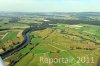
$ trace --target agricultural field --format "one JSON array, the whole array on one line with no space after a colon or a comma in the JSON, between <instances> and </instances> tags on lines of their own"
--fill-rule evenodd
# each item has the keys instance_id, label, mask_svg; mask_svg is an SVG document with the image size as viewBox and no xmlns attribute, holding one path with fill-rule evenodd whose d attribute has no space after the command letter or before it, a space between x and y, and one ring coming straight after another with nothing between
<instances>
[{"instance_id":1,"label":"agricultural field","mask_svg":"<svg viewBox=\"0 0 100 66\"><path fill-rule=\"evenodd\" d=\"M100 54L100 29L99 22L97 21L93 21L86 18L85 17L83 18L80 16L77 17L77 16L68 15L68 13L65 17L65 14L61 16L53 16L55 15L50 16L46 15L44 16L40 15L28 16L24 14L24 16L20 15L22 16L12 17L6 18L1 19L0 24L0 54L6 65L7 66L97 66L98 62L99 64ZM86 21L82 19L88 19Z\"/></svg>"},{"instance_id":2,"label":"agricultural field","mask_svg":"<svg viewBox=\"0 0 100 66\"><path fill-rule=\"evenodd\" d=\"M6 33L1 39L0 42L2 43L8 40L10 40L14 38L16 38L18 32L10 32Z\"/></svg>"},{"instance_id":3,"label":"agricultural field","mask_svg":"<svg viewBox=\"0 0 100 66\"><path fill-rule=\"evenodd\" d=\"M2 53L6 51L15 47L23 41L23 37L22 34L23 30L29 27L29 26L25 24L13 23L14 24L10 23L9 24L9 19L5 18L1 20L0 23L0 51L1 49L0 53Z\"/></svg>"},{"instance_id":4,"label":"agricultural field","mask_svg":"<svg viewBox=\"0 0 100 66\"><path fill-rule=\"evenodd\" d=\"M5 61L9 60L9 59L13 61L15 59L22 58L13 66L50 66L48 65L53 66L96 66L99 56L100 57L99 53L100 54L99 50L100 46L99 47L100 41L99 43L100 37L99 39L96 35L100 36L98 30L99 30L99 26L91 25L80 24L76 25L61 24L57 24L57 26L52 28L48 28L44 30L36 31L31 33L32 37L33 37L29 45L23 49L21 50L17 53L11 56L6 59L5 60ZM49 59L47 58L65 58L69 59L70 61L65 61L68 63L53 63L47 60ZM44 62L42 59L42 61L39 59L44 58ZM74 60L70 60L70 59L72 59ZM54 61L57 62L57 61L58 60ZM92 29L94 28L95 30ZM85 57L85 61L84 59ZM47 61L45 61L46 59ZM35 46L37 47L34 47Z\"/></svg>"},{"instance_id":5,"label":"agricultural field","mask_svg":"<svg viewBox=\"0 0 100 66\"><path fill-rule=\"evenodd\" d=\"M1 32L0 36L1 34L0 43L0 49L3 49L5 51L12 48L13 47L15 47L13 46L18 44L16 43L20 43L23 39L22 35L19 35L20 31L7 31L5 32L6 31L2 32ZM3 33L3 34L2 35L2 33ZM19 41L19 39L20 39L20 40ZM16 40L16 41L15 42L15 40Z\"/></svg>"}]
</instances>

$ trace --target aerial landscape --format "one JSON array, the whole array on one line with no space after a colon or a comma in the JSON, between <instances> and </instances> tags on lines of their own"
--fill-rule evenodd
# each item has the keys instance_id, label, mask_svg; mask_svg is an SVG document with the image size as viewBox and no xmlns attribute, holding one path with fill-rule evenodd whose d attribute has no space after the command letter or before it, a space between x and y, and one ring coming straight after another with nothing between
<instances>
[{"instance_id":1,"label":"aerial landscape","mask_svg":"<svg viewBox=\"0 0 100 66\"><path fill-rule=\"evenodd\" d=\"M0 0L0 66L100 66L100 6L100 1L98 0L58 0L13 0L15 1L11 0L7 1L8 0Z\"/></svg>"},{"instance_id":2,"label":"aerial landscape","mask_svg":"<svg viewBox=\"0 0 100 66\"><path fill-rule=\"evenodd\" d=\"M100 57L100 22L99 17L100 19L100 13L83 12L79 13L18 13L14 12L16 13L3 13L2 14L0 17L0 55L4 60L7 66L50 66L48 65L53 66L96 66ZM54 63L57 62L57 59L53 61L45 61L46 58L68 58L72 60L67 60L65 64L65 62L58 63ZM44 57L44 62L43 60ZM4 15L6 14L6 16Z\"/></svg>"}]
</instances>

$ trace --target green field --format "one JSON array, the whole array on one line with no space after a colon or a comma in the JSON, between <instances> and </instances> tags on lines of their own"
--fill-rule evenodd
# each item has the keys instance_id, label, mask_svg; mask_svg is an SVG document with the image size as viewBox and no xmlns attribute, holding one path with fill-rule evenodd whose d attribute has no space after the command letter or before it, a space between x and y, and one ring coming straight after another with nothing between
<instances>
[{"instance_id":1,"label":"green field","mask_svg":"<svg viewBox=\"0 0 100 66\"><path fill-rule=\"evenodd\" d=\"M1 15L0 22L0 54L1 54L11 49L15 50L10 55L3 59L6 64L6 66L97 66L98 63L100 58L100 21L99 19L100 17L96 16L98 13L97 14L93 13L93 14L90 13L85 13L87 14L81 13L83 14L77 13L67 13L69 14L63 13L42 13L44 14L38 13L26 13L28 14L22 13L16 13L14 16L11 12L11 14L9 14L5 17L2 17ZM25 33L24 35L24 31L26 31ZM90 15L93 15L94 14L94 16L92 16ZM28 38L25 38L26 36ZM25 43L25 47L24 45ZM17 50L16 48L17 46ZM32 30L34 31L31 31ZM24 40L25 39L25 42Z\"/></svg>"},{"instance_id":2,"label":"green field","mask_svg":"<svg viewBox=\"0 0 100 66\"><path fill-rule=\"evenodd\" d=\"M6 36L2 39L0 39L0 43L2 43L8 40L9 40L13 39L17 37L18 32L8 32Z\"/></svg>"},{"instance_id":3,"label":"green field","mask_svg":"<svg viewBox=\"0 0 100 66\"><path fill-rule=\"evenodd\" d=\"M11 56L7 59L5 60L14 60L13 56L18 58L15 60L19 60L18 62L13 66L50 66L48 65L53 66L96 66L96 62L97 62L100 55L98 54L100 54L98 44L99 46L99 42L100 38L97 37L97 35L100 36L98 30L99 30L99 26L91 25L80 24L78 25L73 25L63 24L63 26L59 24L59 29L58 26L54 28L56 28L52 33L53 28L48 28L44 30L33 32L32 31L31 35L35 35L34 36L31 41L29 45L23 49L19 51L16 55L13 55ZM47 58L65 58L74 59L70 62L66 63L49 63L51 64L47 63L41 63L40 61L40 57ZM77 57L81 57L82 59L84 56L86 60L84 62L84 60L79 62L79 58ZM91 60L92 56L95 59ZM87 61L87 59L91 59L89 60ZM21 58L20 61L19 59L20 58ZM47 36L49 37L46 37ZM46 39L43 39L44 38ZM89 46L90 45L92 46ZM37 47L34 47L35 46ZM88 62L89 61L89 64ZM93 62L95 63L92 63Z\"/></svg>"}]
</instances>

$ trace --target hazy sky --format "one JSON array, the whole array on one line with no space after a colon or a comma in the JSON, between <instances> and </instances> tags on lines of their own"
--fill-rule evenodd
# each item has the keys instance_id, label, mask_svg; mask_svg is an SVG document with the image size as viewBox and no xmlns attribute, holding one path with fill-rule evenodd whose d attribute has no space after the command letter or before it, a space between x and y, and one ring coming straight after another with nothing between
<instances>
[{"instance_id":1,"label":"hazy sky","mask_svg":"<svg viewBox=\"0 0 100 66\"><path fill-rule=\"evenodd\" d=\"M100 12L100 0L0 0L0 11L9 11L14 12L12 11L17 12Z\"/></svg>"}]
</instances>

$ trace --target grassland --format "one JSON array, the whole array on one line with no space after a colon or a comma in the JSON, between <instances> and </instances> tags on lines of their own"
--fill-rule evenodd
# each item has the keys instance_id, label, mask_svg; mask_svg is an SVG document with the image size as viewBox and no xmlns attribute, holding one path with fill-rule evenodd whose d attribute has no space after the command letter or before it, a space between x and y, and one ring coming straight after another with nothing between
<instances>
[{"instance_id":1,"label":"grassland","mask_svg":"<svg viewBox=\"0 0 100 66\"><path fill-rule=\"evenodd\" d=\"M13 39L17 37L18 32L10 32L6 33L4 37L0 40L1 43L5 42L5 41Z\"/></svg>"},{"instance_id":2,"label":"grassland","mask_svg":"<svg viewBox=\"0 0 100 66\"><path fill-rule=\"evenodd\" d=\"M35 31L30 34L32 38L28 45L22 49L17 52L16 52L3 60L7 63L8 63L7 66L96 66L98 61L100 57L100 26L96 25L92 25L85 23L87 24L81 24L81 21L80 24L65 24L58 22L60 23L52 24L50 25L54 27L49 27L48 25L48 28L43 30ZM23 30L30 27L30 25L32 26L35 24L41 24L43 19L42 19L41 15L39 18L38 16L35 18L26 18L28 17L21 18L15 21L14 23L10 23L9 21L10 20L6 18L1 20L0 23L0 28L9 28L9 30L6 30L0 31L0 53L2 53L7 50L11 49L15 47L22 42L23 38L22 34ZM46 63L41 62L40 59L41 57L49 59L52 58L56 58L55 62L60 58L65 58L69 59L69 62L65 63L62 62L58 63L48 63L48 61L46 61ZM54 18L66 20L78 20L80 19L77 17L67 16L68 18L66 19L66 17L59 17L59 18L55 16ZM74 60L71 60L72 59Z\"/></svg>"},{"instance_id":3,"label":"grassland","mask_svg":"<svg viewBox=\"0 0 100 66\"><path fill-rule=\"evenodd\" d=\"M36 31L31 33L32 37L32 39L29 45L13 55L9 56L5 61L7 61L11 63L12 63L16 60L17 61L14 66L96 66L97 62L100 57L100 51L99 53L100 45L99 47L100 43L100 38L96 36L100 36L99 34L100 32L98 31L100 27L99 26L91 25L81 24L75 25L61 24L57 24L57 26L53 28L48 28L44 30ZM69 59L73 58L74 60L70 62L66 63L41 63L40 61L40 57L47 58L71 58ZM86 60L84 62L84 60L79 62L79 58L83 58L84 56ZM12 61L9 61L10 60Z\"/></svg>"},{"instance_id":4,"label":"grassland","mask_svg":"<svg viewBox=\"0 0 100 66\"><path fill-rule=\"evenodd\" d=\"M0 50L2 50L4 51L2 52L0 52L1 53L3 53L5 51L6 51L15 47L23 41L23 37L22 34L23 30L29 27L29 25L20 23L17 23L13 21L11 24L11 21L15 18L12 19L8 18L4 17L6 18L1 18L0 21Z\"/></svg>"}]
</instances>

